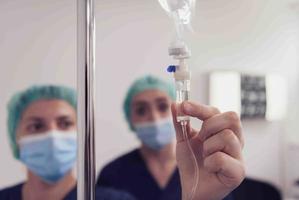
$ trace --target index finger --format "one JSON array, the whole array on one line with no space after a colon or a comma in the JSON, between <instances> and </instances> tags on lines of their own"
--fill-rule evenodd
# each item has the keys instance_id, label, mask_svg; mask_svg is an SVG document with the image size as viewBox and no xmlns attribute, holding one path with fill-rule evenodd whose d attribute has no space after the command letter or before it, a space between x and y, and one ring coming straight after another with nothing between
<instances>
[{"instance_id":1,"label":"index finger","mask_svg":"<svg viewBox=\"0 0 299 200\"><path fill-rule=\"evenodd\" d=\"M217 108L210 106L205 105L196 103L191 101L184 101L181 105L181 109L183 113L190 116L195 117L203 121L204 121L214 116L215 115L220 114L220 112Z\"/></svg>"}]
</instances>

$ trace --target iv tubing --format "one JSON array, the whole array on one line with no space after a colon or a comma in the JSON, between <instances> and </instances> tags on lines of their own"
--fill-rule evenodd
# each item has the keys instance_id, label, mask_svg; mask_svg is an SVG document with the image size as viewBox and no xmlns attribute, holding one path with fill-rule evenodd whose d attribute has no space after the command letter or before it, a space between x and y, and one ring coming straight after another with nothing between
<instances>
[{"instance_id":1,"label":"iv tubing","mask_svg":"<svg viewBox=\"0 0 299 200\"><path fill-rule=\"evenodd\" d=\"M188 137L187 130L187 124L188 120L184 120L180 122L183 134L183 137L184 139L187 143L188 148L192 156L193 165L194 169L194 182L189 195L187 193L187 200L193 200L198 186L199 172L199 170L197 160L193 149L190 142L191 138Z\"/></svg>"}]
</instances>

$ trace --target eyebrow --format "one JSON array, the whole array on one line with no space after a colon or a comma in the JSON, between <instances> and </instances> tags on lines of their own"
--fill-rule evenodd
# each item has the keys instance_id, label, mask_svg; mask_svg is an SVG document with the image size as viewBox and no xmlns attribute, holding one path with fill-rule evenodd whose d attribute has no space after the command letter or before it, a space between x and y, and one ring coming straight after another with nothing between
<instances>
[{"instance_id":1,"label":"eyebrow","mask_svg":"<svg viewBox=\"0 0 299 200\"><path fill-rule=\"evenodd\" d=\"M67 119L72 120L73 120L73 117L72 117L68 115L62 115L64 116L59 116L55 119L62 120L69 120Z\"/></svg>"},{"instance_id":2,"label":"eyebrow","mask_svg":"<svg viewBox=\"0 0 299 200\"><path fill-rule=\"evenodd\" d=\"M140 100L135 102L134 101L133 106L138 106L150 104L148 102L143 100ZM159 102L157 103L162 102L167 102L168 101L167 98L163 97L159 97L155 99L155 102Z\"/></svg>"},{"instance_id":3,"label":"eyebrow","mask_svg":"<svg viewBox=\"0 0 299 200\"><path fill-rule=\"evenodd\" d=\"M28 117L24 120L27 121L38 121L36 122L44 121L44 118L35 116L31 116L29 117ZM73 117L72 117L68 115L64 115L56 117L57 120L66 120L68 119L73 120Z\"/></svg>"},{"instance_id":4,"label":"eyebrow","mask_svg":"<svg viewBox=\"0 0 299 200\"><path fill-rule=\"evenodd\" d=\"M142 100L138 101L137 101L133 103L133 107L134 106L147 105L149 103L145 101L140 101Z\"/></svg>"},{"instance_id":5,"label":"eyebrow","mask_svg":"<svg viewBox=\"0 0 299 200\"><path fill-rule=\"evenodd\" d=\"M168 101L167 98L163 97L160 97L154 100L157 102L167 102Z\"/></svg>"},{"instance_id":6,"label":"eyebrow","mask_svg":"<svg viewBox=\"0 0 299 200\"><path fill-rule=\"evenodd\" d=\"M30 116L32 117L28 117L24 120L27 121L43 121L43 118L35 116Z\"/></svg>"}]
</instances>

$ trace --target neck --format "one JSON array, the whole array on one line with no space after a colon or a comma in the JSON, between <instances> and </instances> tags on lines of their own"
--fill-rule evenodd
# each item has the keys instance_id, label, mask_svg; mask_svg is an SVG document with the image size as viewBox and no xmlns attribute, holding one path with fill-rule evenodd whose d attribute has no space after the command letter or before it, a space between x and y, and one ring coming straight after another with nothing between
<instances>
[{"instance_id":1,"label":"neck","mask_svg":"<svg viewBox=\"0 0 299 200\"><path fill-rule=\"evenodd\" d=\"M175 143L173 142L159 150L154 150L150 148L143 144L140 149L141 154L146 161L149 162L157 162L162 166L168 166L169 164L174 165L172 164L176 165L175 150Z\"/></svg>"},{"instance_id":2,"label":"neck","mask_svg":"<svg viewBox=\"0 0 299 200\"><path fill-rule=\"evenodd\" d=\"M166 146L162 149L158 151L153 150L149 148L144 145L141 146L140 151L143 158L150 173L156 181L160 188L165 188L167 185L170 179L176 168L175 148L175 144L173 143Z\"/></svg>"},{"instance_id":3,"label":"neck","mask_svg":"<svg viewBox=\"0 0 299 200\"><path fill-rule=\"evenodd\" d=\"M40 199L47 200L58 200L62 199L74 188L76 184L76 180L73 175L71 171L64 177L56 183L52 184L47 183L37 176L29 171L28 174L28 179L23 188L23 194L24 200L30 199L31 200L36 200Z\"/></svg>"}]
</instances>

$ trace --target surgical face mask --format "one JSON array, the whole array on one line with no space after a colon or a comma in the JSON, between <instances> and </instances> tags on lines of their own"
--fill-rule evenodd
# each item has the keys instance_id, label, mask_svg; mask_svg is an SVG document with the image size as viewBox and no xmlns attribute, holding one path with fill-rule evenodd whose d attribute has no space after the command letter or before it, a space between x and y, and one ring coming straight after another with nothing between
<instances>
[{"instance_id":1,"label":"surgical face mask","mask_svg":"<svg viewBox=\"0 0 299 200\"><path fill-rule=\"evenodd\" d=\"M169 144L174 140L175 136L175 130L173 124L172 117L153 122L148 123L140 123L134 124L134 126L135 132L138 138L147 146L154 150L159 150Z\"/></svg>"},{"instance_id":2,"label":"surgical face mask","mask_svg":"<svg viewBox=\"0 0 299 200\"><path fill-rule=\"evenodd\" d=\"M32 172L48 183L54 183L58 181L66 175L72 168L76 160L77 143L76 132L70 132L50 131L52 132L38 134L21 138L18 143L20 150L20 159L28 168Z\"/></svg>"}]
</instances>

